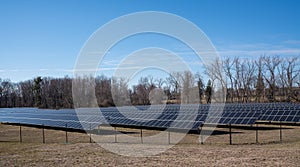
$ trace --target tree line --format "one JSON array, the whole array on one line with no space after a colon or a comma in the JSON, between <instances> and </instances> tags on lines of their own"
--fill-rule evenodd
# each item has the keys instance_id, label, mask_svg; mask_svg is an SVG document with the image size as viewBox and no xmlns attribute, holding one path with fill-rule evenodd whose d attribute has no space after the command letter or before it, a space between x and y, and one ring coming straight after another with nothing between
<instances>
[{"instance_id":1,"label":"tree line","mask_svg":"<svg viewBox=\"0 0 300 167\"><path fill-rule=\"evenodd\" d=\"M300 70L299 57L288 57L282 58L278 56L262 56L255 60L242 60L238 58L230 59L228 58L222 61L222 65L226 78L226 83L227 95L226 100L229 102L300 102Z\"/></svg>"},{"instance_id":2,"label":"tree line","mask_svg":"<svg viewBox=\"0 0 300 167\"><path fill-rule=\"evenodd\" d=\"M212 65L208 66L203 74L198 73L194 74L189 71L171 73L167 78L154 78L150 76L141 77L136 85L128 86L129 82L123 78L108 77L103 75L95 77L88 76L71 78L67 76L62 78L40 77L16 83L14 83L7 79L0 79L0 107L21 107L58 108L63 108L86 107L91 106L92 99L95 94L97 105L103 107L125 105L143 105L167 103L209 103L217 101L213 95L224 91L224 100L231 103L270 102L300 102L300 72L299 57L294 57L284 58L277 56L262 56L257 59L226 58L222 60L216 59ZM72 94L72 87L76 89L76 93ZM73 96L77 97L74 105Z\"/></svg>"}]
</instances>

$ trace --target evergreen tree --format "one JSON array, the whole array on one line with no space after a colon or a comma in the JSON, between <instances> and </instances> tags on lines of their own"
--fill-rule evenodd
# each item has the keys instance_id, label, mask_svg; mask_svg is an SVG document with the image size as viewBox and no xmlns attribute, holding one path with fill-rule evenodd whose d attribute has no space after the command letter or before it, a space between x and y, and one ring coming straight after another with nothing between
<instances>
[{"instance_id":1,"label":"evergreen tree","mask_svg":"<svg viewBox=\"0 0 300 167\"><path fill-rule=\"evenodd\" d=\"M34 79L34 84L33 89L35 97L35 105L36 107L40 107L41 105L41 98L42 100L41 93L41 85L42 79L40 76Z\"/></svg>"},{"instance_id":2,"label":"evergreen tree","mask_svg":"<svg viewBox=\"0 0 300 167\"><path fill-rule=\"evenodd\" d=\"M212 93L212 84L211 80L208 80L208 81L205 91L206 99L207 103L211 103Z\"/></svg>"}]
</instances>

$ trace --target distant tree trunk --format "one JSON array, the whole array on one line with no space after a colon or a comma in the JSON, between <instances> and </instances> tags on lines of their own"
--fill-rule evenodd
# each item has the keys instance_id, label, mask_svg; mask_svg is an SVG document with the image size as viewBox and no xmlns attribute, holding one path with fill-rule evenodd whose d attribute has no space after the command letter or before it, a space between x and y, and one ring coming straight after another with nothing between
<instances>
[{"instance_id":1,"label":"distant tree trunk","mask_svg":"<svg viewBox=\"0 0 300 167\"><path fill-rule=\"evenodd\" d=\"M255 63L257 67L257 77L256 88L255 86L256 90L256 102L264 102L264 91L265 89L263 75L262 71L263 69L263 60L261 56L258 61L255 61Z\"/></svg>"}]
</instances>

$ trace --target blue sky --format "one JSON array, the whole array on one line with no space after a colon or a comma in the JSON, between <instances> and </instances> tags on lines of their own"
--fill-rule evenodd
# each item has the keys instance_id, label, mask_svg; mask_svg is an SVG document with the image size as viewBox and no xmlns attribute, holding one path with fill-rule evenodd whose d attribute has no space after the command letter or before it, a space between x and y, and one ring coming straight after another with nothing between
<instances>
[{"instance_id":1,"label":"blue sky","mask_svg":"<svg viewBox=\"0 0 300 167\"><path fill-rule=\"evenodd\" d=\"M99 1L93 0L86 1L82 0L0 0L0 79L8 78L15 82L30 79L36 76L46 76L59 77L67 75L72 76L72 70L76 61L78 53L91 34L104 24L113 19L129 13L145 11L160 11L173 13L189 20L203 30L210 39L222 57L241 57L254 58L263 54L287 56L300 56L300 1L292 1L242 0L207 0L183 1L167 0L161 1L157 0L145 1L135 0L129 1L103 0ZM153 35L146 38L134 37L128 42L116 47L106 58L102 66L108 70L100 72L108 75L112 73L109 69L116 66L128 52L147 46L160 46L164 48L178 47L176 41L163 37ZM185 60L195 64L193 59L185 58Z\"/></svg>"}]
</instances>

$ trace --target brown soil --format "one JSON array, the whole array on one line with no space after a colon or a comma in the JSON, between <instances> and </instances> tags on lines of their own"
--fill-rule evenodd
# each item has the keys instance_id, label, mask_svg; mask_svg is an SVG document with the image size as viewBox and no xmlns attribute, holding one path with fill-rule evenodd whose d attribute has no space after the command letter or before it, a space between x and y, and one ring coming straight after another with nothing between
<instances>
[{"instance_id":1,"label":"brown soil","mask_svg":"<svg viewBox=\"0 0 300 167\"><path fill-rule=\"evenodd\" d=\"M65 132L54 130L45 130L45 144L42 143L42 129L27 127L22 127L22 142L19 142L19 126L0 125L0 166L299 166L300 162L300 127L294 126L283 126L283 142L279 143L279 129L267 129L259 131L259 143L256 145L255 134L255 130L249 130L237 128L232 129L234 133L232 137L233 141L233 145L229 145L229 135L226 133L228 129L220 128L216 129L219 133L213 135L208 138L203 145L199 144L199 135L193 134L189 134L178 144L167 151L154 156L141 158L122 156L108 151L100 146L96 143L89 143L89 135L72 132L68 132L68 143L66 143ZM160 149L165 146L168 141L166 137L162 139L160 144L154 144L146 140L141 145L140 134L140 130L135 129L117 128L127 135L136 137L137 141L127 141L124 134L117 134L117 143L114 143L115 138L115 134L107 128L102 128L98 135L94 134L93 137L101 136L100 143L107 143L115 147L127 147L139 149L143 145L147 145L151 146L153 150ZM143 130L143 137L159 133L157 131ZM268 128L274 128L279 127L276 125L259 125ZM170 134L170 141L179 134L172 132Z\"/></svg>"}]
</instances>

